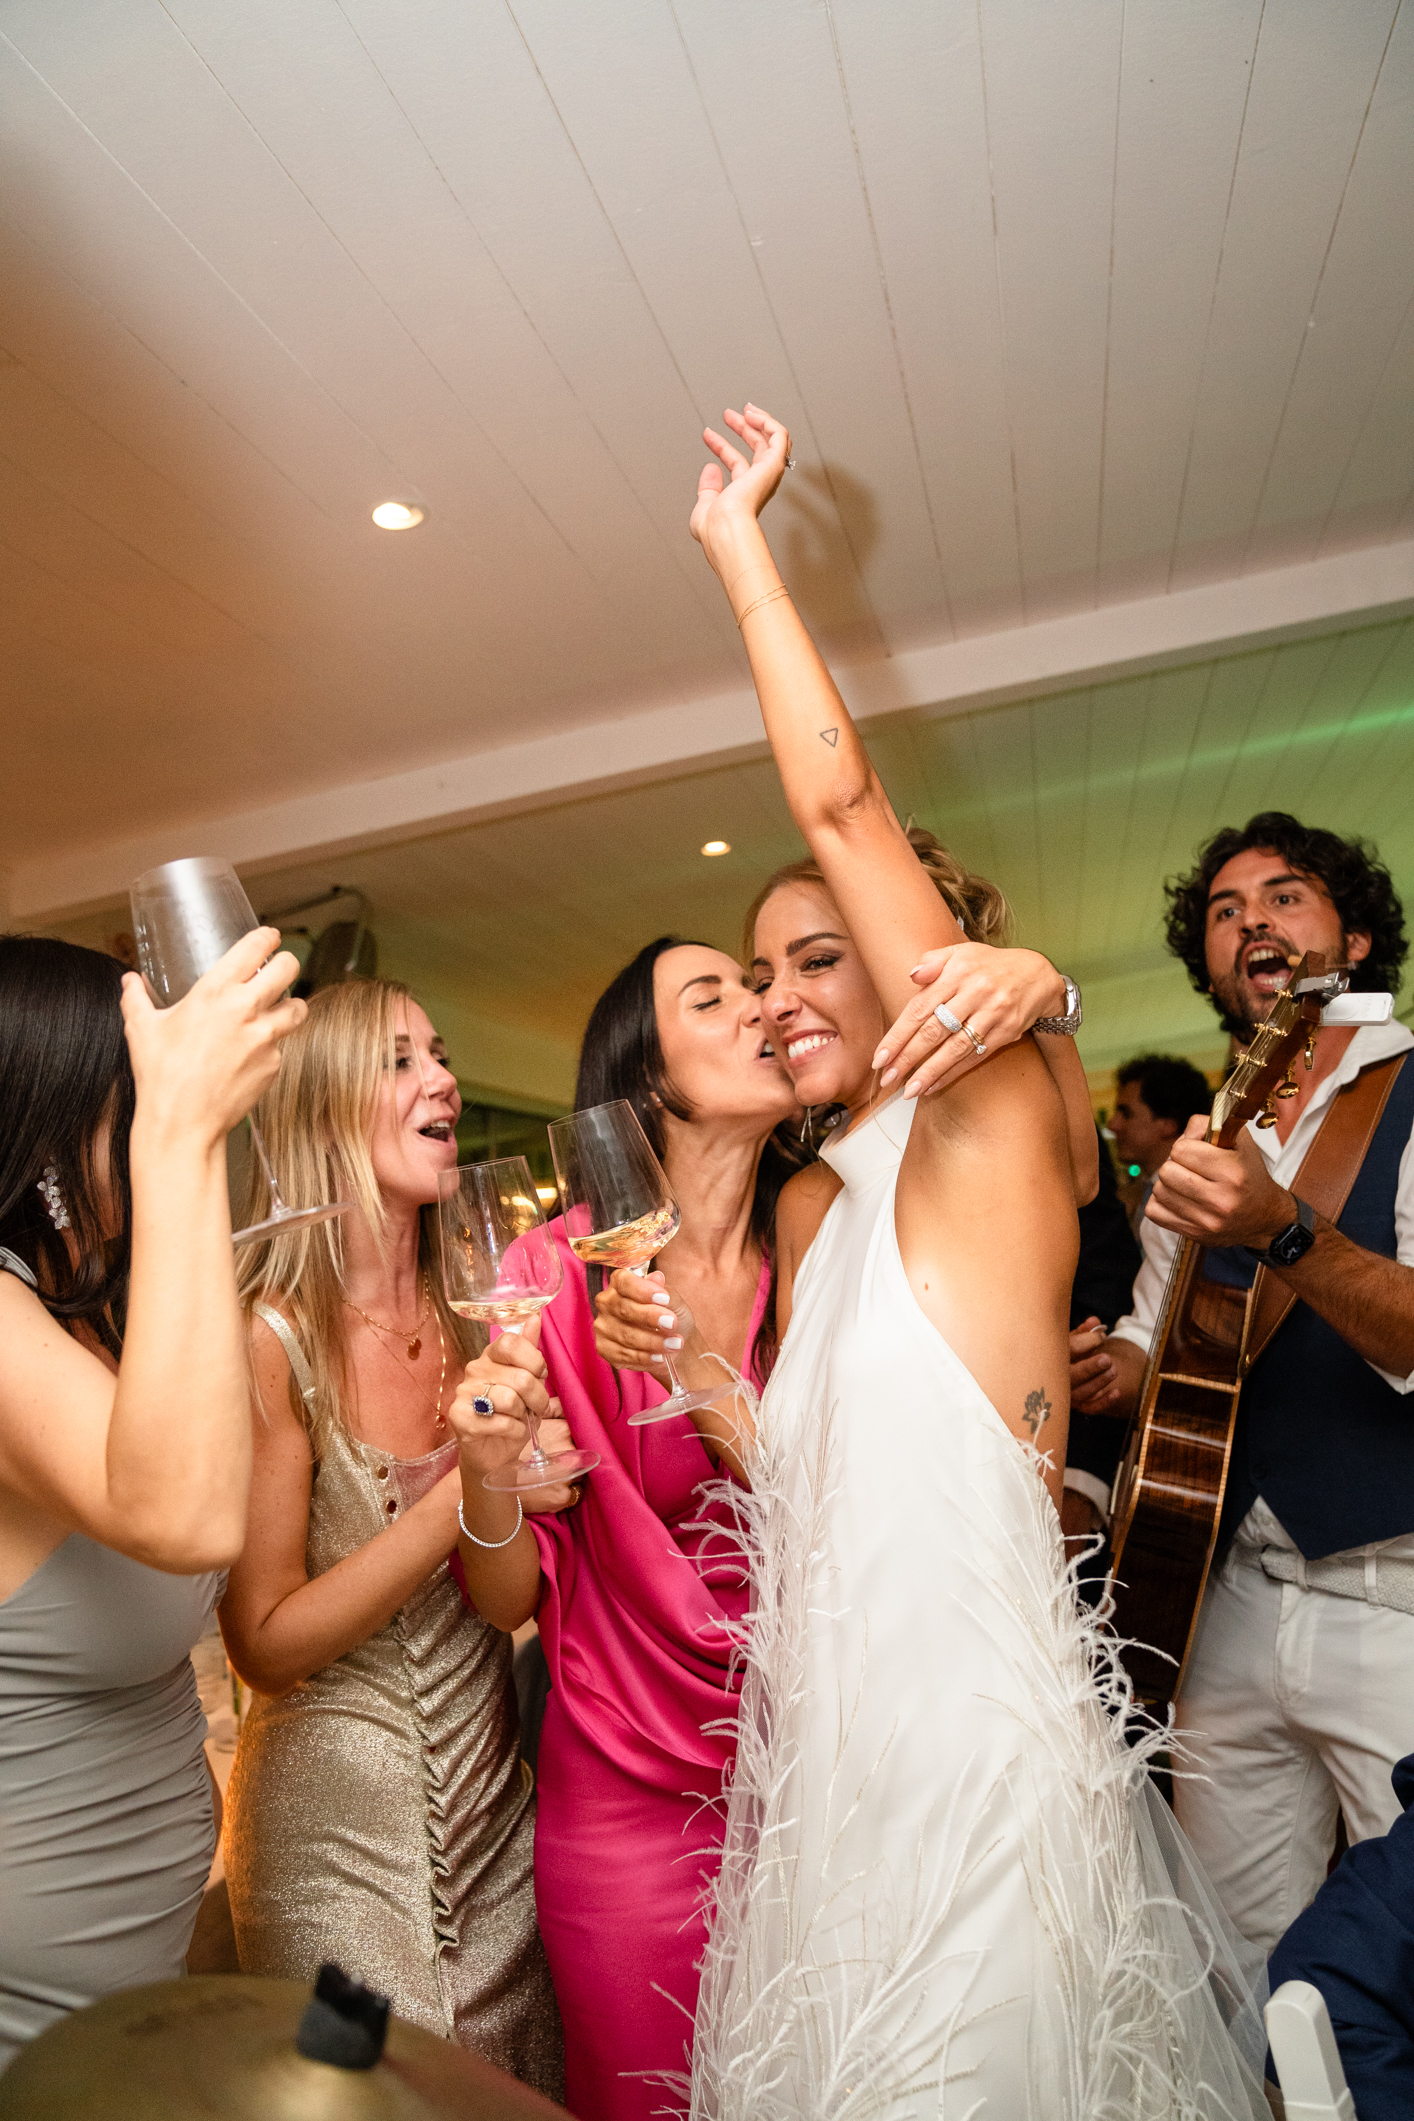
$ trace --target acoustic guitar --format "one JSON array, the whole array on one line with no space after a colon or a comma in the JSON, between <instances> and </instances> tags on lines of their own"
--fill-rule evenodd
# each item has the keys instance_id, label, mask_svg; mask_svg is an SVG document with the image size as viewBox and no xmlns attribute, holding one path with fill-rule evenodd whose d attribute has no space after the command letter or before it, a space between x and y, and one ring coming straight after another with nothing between
<instances>
[{"instance_id":1,"label":"acoustic guitar","mask_svg":"<svg viewBox=\"0 0 1414 2121\"><path fill-rule=\"evenodd\" d=\"M1216 1542L1242 1379L1249 1365L1249 1341L1257 1292L1204 1278L1204 1246L1184 1238L1175 1256L1114 1492L1112 1573L1113 1625L1123 1644L1120 1654L1140 1702L1161 1714L1179 1691ZM1294 1071L1303 1054L1309 1069L1323 1007L1346 990L1348 971L1326 968L1323 955L1307 954L1215 1099L1206 1140L1227 1148L1256 1114L1259 1126L1276 1124L1276 1101L1298 1094Z\"/></svg>"}]
</instances>

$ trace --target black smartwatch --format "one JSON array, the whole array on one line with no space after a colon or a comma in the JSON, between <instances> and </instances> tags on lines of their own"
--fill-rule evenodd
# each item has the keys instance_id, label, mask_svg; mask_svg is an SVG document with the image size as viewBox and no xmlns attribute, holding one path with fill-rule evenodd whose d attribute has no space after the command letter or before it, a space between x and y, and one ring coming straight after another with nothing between
<instances>
[{"instance_id":1,"label":"black smartwatch","mask_svg":"<svg viewBox=\"0 0 1414 2121\"><path fill-rule=\"evenodd\" d=\"M1278 1268L1288 1268L1298 1263L1316 1240L1314 1212L1306 1202L1292 1194L1298 1219L1280 1231L1266 1250L1246 1247L1251 1257L1264 1266Z\"/></svg>"}]
</instances>

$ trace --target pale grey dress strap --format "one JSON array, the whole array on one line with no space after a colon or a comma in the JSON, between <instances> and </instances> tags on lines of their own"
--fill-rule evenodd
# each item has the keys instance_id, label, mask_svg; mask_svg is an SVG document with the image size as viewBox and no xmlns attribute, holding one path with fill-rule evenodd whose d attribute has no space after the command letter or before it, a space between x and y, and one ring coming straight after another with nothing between
<instances>
[{"instance_id":1,"label":"pale grey dress strap","mask_svg":"<svg viewBox=\"0 0 1414 2121\"><path fill-rule=\"evenodd\" d=\"M36 1277L30 1268L16 1253L0 1245L0 1271L10 1272L33 1289L37 1289Z\"/></svg>"},{"instance_id":2,"label":"pale grey dress strap","mask_svg":"<svg viewBox=\"0 0 1414 2121\"><path fill-rule=\"evenodd\" d=\"M300 1395L311 1415L314 1409L315 1385L312 1370L296 1334L286 1319L271 1307L256 1302L253 1311L275 1334L283 1346Z\"/></svg>"}]
</instances>

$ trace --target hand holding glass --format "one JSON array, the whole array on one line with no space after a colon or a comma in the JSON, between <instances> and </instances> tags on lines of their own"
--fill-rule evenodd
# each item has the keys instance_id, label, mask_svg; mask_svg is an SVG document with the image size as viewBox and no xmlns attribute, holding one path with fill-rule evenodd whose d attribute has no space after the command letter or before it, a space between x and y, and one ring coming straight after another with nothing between
<instances>
[{"instance_id":1,"label":"hand holding glass","mask_svg":"<svg viewBox=\"0 0 1414 2121\"><path fill-rule=\"evenodd\" d=\"M439 1223L444 1288L449 1307L460 1316L496 1323L509 1330L538 1314L560 1290L563 1274L560 1255L545 1223L526 1159L517 1156L459 1168L443 1175ZM531 1456L483 1477L483 1486L494 1491L523 1490L572 1482L600 1463L599 1454L578 1449L547 1455L541 1447L536 1419L527 1407L532 1447Z\"/></svg>"},{"instance_id":2,"label":"hand holding glass","mask_svg":"<svg viewBox=\"0 0 1414 2121\"><path fill-rule=\"evenodd\" d=\"M619 1100L550 1123L549 1132L568 1240L575 1254L588 1265L612 1271L621 1267L647 1268L680 1227L680 1210L665 1173L629 1101ZM644 1425L710 1405L721 1396L721 1389L689 1392L677 1376L670 1356L664 1355L671 1391L667 1400L629 1416L630 1425Z\"/></svg>"},{"instance_id":3,"label":"hand holding glass","mask_svg":"<svg viewBox=\"0 0 1414 2121\"><path fill-rule=\"evenodd\" d=\"M171 1007L243 936L262 926L230 864L215 859L195 858L168 863L138 876L129 890L140 971L156 1006ZM276 1232L325 1221L348 1212L354 1203L344 1200L299 1210L283 1202L263 1140L253 1118L246 1121L270 1194L270 1216L233 1234L236 1246Z\"/></svg>"}]
</instances>

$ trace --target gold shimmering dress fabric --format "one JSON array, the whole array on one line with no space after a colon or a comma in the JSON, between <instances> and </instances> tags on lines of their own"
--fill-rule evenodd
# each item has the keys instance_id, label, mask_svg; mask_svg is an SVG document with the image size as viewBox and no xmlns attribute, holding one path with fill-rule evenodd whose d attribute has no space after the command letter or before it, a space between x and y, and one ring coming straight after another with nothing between
<instances>
[{"instance_id":1,"label":"gold shimmering dress fabric","mask_svg":"<svg viewBox=\"0 0 1414 2121\"><path fill-rule=\"evenodd\" d=\"M562 2092L561 2026L536 1921L533 1880L534 1803L531 1774L520 1758L509 1640L467 1609L447 1563L441 1564L384 1630L282 1698L251 1695L227 1798L226 1871L242 1970L308 1981L327 1958L389 1995L397 2015L484 2055L554 2098ZM375 1537L454 1466L455 1442L417 1460L398 1460L334 1432L317 1467L310 1508L306 1566L311 1580Z\"/></svg>"}]
</instances>

